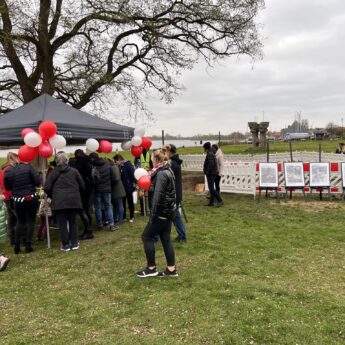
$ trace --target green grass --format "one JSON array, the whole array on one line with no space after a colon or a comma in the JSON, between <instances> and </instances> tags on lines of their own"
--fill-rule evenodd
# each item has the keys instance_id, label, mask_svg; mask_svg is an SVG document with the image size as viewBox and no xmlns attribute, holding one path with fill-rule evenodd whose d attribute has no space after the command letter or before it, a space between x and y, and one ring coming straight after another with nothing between
<instances>
[{"instance_id":1,"label":"green grass","mask_svg":"<svg viewBox=\"0 0 345 345\"><path fill-rule=\"evenodd\" d=\"M118 232L97 231L95 240L82 243L79 251L64 253L58 251L57 233L52 229L53 247L50 251L42 243L36 244L34 253L15 256L8 245L5 249L13 261L7 270L1 273L1 290L0 299L1 321L0 334L1 344L230 344L345 344L345 263L344 203L320 201L303 202L297 197L287 203L276 204L273 200L263 199L258 205L253 202L252 197L226 194L224 208L212 209L205 207L206 199L190 193L186 195L185 208L190 221L188 225L188 244L175 244L179 278L162 278L138 279L134 273L145 264L144 256L140 235L145 224L145 218L137 217L133 224L124 224ZM166 267L161 244L157 245L157 262L160 268Z\"/></svg>"}]
</instances>

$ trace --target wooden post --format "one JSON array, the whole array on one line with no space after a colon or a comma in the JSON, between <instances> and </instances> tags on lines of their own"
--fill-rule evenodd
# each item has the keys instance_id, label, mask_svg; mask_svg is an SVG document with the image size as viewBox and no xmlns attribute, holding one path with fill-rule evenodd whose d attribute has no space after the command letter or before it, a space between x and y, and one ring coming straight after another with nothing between
<instances>
[{"instance_id":1,"label":"wooden post","mask_svg":"<svg viewBox=\"0 0 345 345\"><path fill-rule=\"evenodd\" d=\"M321 162L321 143L319 143L319 162Z\"/></svg>"},{"instance_id":2,"label":"wooden post","mask_svg":"<svg viewBox=\"0 0 345 345\"><path fill-rule=\"evenodd\" d=\"M221 134L219 130L218 141L218 145L220 148L221 140Z\"/></svg>"},{"instance_id":3,"label":"wooden post","mask_svg":"<svg viewBox=\"0 0 345 345\"><path fill-rule=\"evenodd\" d=\"M269 143L268 141L266 145L268 146L266 146L267 148L267 162L269 162Z\"/></svg>"},{"instance_id":4,"label":"wooden post","mask_svg":"<svg viewBox=\"0 0 345 345\"><path fill-rule=\"evenodd\" d=\"M164 130L162 130L162 145L164 145Z\"/></svg>"}]
</instances>

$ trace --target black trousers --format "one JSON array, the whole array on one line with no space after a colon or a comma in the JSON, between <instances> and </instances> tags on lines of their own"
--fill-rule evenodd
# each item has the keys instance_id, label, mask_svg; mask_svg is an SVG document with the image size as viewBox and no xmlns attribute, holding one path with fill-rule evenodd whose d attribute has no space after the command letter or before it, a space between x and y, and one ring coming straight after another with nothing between
<instances>
[{"instance_id":1,"label":"black trousers","mask_svg":"<svg viewBox=\"0 0 345 345\"><path fill-rule=\"evenodd\" d=\"M5 200L5 202L7 210L7 227L8 235L10 239L11 245L14 245L15 241L15 233L16 221L17 223L15 212L13 208L13 203L9 200Z\"/></svg>"},{"instance_id":2,"label":"black trousers","mask_svg":"<svg viewBox=\"0 0 345 345\"><path fill-rule=\"evenodd\" d=\"M131 219L134 218L134 207L133 194L131 193L126 193L126 197L123 198L123 209L124 207L123 219L126 219L126 203L128 204L129 214L130 212L130 217Z\"/></svg>"},{"instance_id":3,"label":"black trousers","mask_svg":"<svg viewBox=\"0 0 345 345\"><path fill-rule=\"evenodd\" d=\"M15 245L20 246L20 241L23 236L25 237L25 244L27 248L31 247L32 240L35 224L37 211L39 204L39 200L35 197L30 201L14 202L14 210L17 220L15 230Z\"/></svg>"},{"instance_id":4,"label":"black trousers","mask_svg":"<svg viewBox=\"0 0 345 345\"><path fill-rule=\"evenodd\" d=\"M81 194L82 207L83 208L78 211L78 213L82 221L84 228L84 234L92 234L92 226L91 228L92 220L92 216L90 212L91 196L90 194Z\"/></svg>"},{"instance_id":5,"label":"black trousers","mask_svg":"<svg viewBox=\"0 0 345 345\"><path fill-rule=\"evenodd\" d=\"M168 266L175 266L175 254L170 238L171 229L172 221L167 219L162 219L158 218L147 224L142 234L142 239L144 244L144 248L147 260L147 266L156 266L155 259L155 245L154 238L159 235L162 243L167 263Z\"/></svg>"},{"instance_id":6,"label":"black trousers","mask_svg":"<svg viewBox=\"0 0 345 345\"><path fill-rule=\"evenodd\" d=\"M218 193L219 195L220 193L220 185L221 177L220 175L216 175L215 180L215 188Z\"/></svg>"},{"instance_id":7,"label":"black trousers","mask_svg":"<svg viewBox=\"0 0 345 345\"><path fill-rule=\"evenodd\" d=\"M61 241L64 246L70 244L77 244L78 242L77 215L80 209L65 209L63 210L56 210L56 214L58 226L60 230L60 235ZM68 222L68 227L67 225Z\"/></svg>"},{"instance_id":8,"label":"black trousers","mask_svg":"<svg viewBox=\"0 0 345 345\"><path fill-rule=\"evenodd\" d=\"M222 200L219 194L215 189L215 179L217 175L206 175L207 179L208 186L210 193L210 203L213 204L216 198L216 201L221 202Z\"/></svg>"}]
</instances>

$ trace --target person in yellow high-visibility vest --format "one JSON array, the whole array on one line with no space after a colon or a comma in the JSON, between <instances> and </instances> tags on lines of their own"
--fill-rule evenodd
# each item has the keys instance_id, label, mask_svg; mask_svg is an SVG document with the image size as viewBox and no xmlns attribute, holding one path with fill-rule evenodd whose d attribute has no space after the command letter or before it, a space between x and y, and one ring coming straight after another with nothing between
<instances>
[{"instance_id":1,"label":"person in yellow high-visibility vest","mask_svg":"<svg viewBox=\"0 0 345 345\"><path fill-rule=\"evenodd\" d=\"M149 150L143 149L142 153L140 157L136 157L134 161L135 168L143 168L148 171L151 171L153 167L153 164L151 160L151 154ZM140 213L143 217L145 214L144 199L142 198L140 198ZM145 192L144 197L147 196ZM146 205L146 209L148 206L149 205Z\"/></svg>"}]
</instances>

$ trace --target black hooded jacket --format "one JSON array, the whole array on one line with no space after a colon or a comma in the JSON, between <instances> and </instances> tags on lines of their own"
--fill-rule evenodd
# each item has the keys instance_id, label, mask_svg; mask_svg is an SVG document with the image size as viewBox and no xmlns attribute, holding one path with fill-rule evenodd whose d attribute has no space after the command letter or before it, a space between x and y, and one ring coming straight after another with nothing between
<instances>
[{"instance_id":1,"label":"black hooded jacket","mask_svg":"<svg viewBox=\"0 0 345 345\"><path fill-rule=\"evenodd\" d=\"M47 194L52 200L52 209L55 211L67 209L81 209L82 205L80 191L85 188L84 182L80 174L76 169L66 165L56 167L48 177L44 187L44 189Z\"/></svg>"},{"instance_id":2,"label":"black hooded jacket","mask_svg":"<svg viewBox=\"0 0 345 345\"><path fill-rule=\"evenodd\" d=\"M176 200L176 203L178 204L183 201L181 200L183 199L182 194L182 174L181 167L183 160L180 159L178 154L176 154L170 158L171 162L170 165L175 177Z\"/></svg>"},{"instance_id":3,"label":"black hooded jacket","mask_svg":"<svg viewBox=\"0 0 345 345\"><path fill-rule=\"evenodd\" d=\"M151 184L148 195L149 196L150 216L151 220L155 220L159 217L167 218L172 220L175 216L176 206L176 197L174 175L168 163L155 171L151 176Z\"/></svg>"},{"instance_id":4,"label":"black hooded jacket","mask_svg":"<svg viewBox=\"0 0 345 345\"><path fill-rule=\"evenodd\" d=\"M204 162L203 171L205 175L218 175L218 170L217 166L216 157L213 151L211 149L206 152L206 157Z\"/></svg>"},{"instance_id":5,"label":"black hooded jacket","mask_svg":"<svg viewBox=\"0 0 345 345\"><path fill-rule=\"evenodd\" d=\"M111 185L112 183L115 179L116 178L113 171L112 170L110 164L105 160L101 158L96 158L98 159L93 160L92 164L98 171L100 176L98 181L95 182L95 191L101 193L111 193Z\"/></svg>"}]
</instances>

